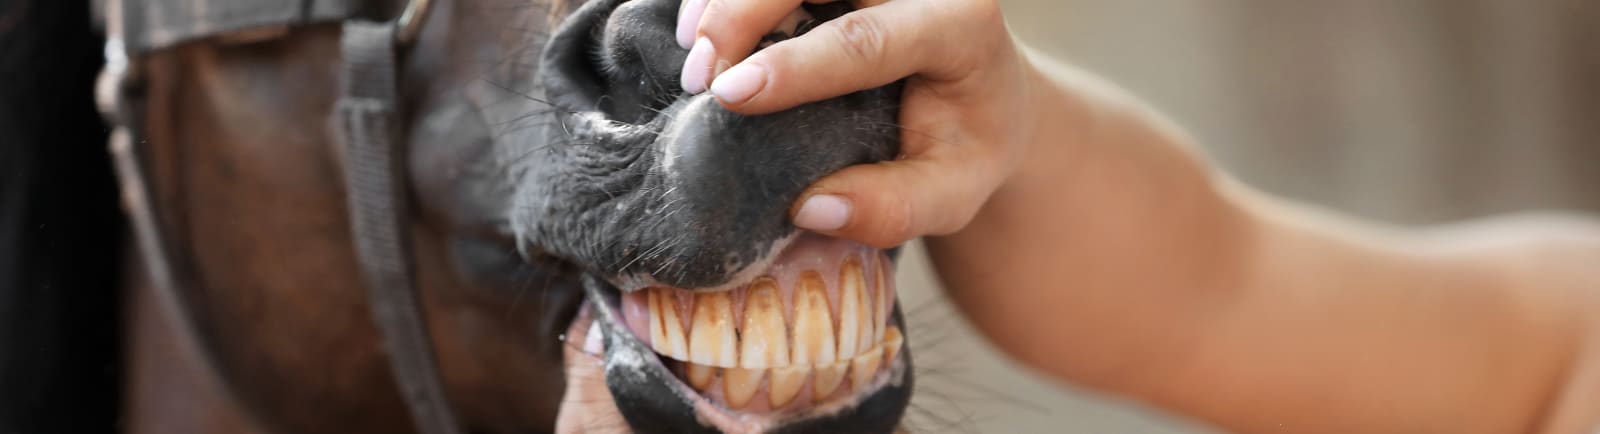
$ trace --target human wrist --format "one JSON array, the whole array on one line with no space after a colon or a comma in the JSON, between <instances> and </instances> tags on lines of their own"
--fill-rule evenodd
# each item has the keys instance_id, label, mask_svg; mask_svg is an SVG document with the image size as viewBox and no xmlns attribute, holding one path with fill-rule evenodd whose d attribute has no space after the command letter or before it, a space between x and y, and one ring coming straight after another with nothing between
<instances>
[{"instance_id":1,"label":"human wrist","mask_svg":"<svg viewBox=\"0 0 1600 434\"><path fill-rule=\"evenodd\" d=\"M1061 77L1064 70L1071 69L1018 41L1015 46L1021 71L1021 107L1015 107L1016 112L1028 114L1017 126L1025 129L1017 135L1016 156L1018 163L1001 184L1000 189L1015 187L1017 183L1052 178L1048 174L1061 175L1070 170L1072 165L1083 159L1078 157L1096 141L1103 113Z\"/></svg>"}]
</instances>

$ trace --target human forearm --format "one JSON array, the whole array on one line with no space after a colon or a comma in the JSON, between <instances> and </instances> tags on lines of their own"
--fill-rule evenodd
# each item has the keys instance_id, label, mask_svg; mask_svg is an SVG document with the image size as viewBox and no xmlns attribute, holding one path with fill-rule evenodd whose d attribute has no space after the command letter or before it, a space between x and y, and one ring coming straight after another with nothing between
<instances>
[{"instance_id":1,"label":"human forearm","mask_svg":"<svg viewBox=\"0 0 1600 434\"><path fill-rule=\"evenodd\" d=\"M1452 249L1420 236L1329 216L1228 183L1191 152L1184 136L1129 99L1077 71L1059 69L1038 75L1033 108L1041 128L1023 166L962 233L929 240L930 250L952 297L983 333L1011 355L1058 378L1140 398L1242 432L1454 432L1512 432L1529 430L1554 398L1583 335L1582 312L1597 308L1580 293L1582 271L1568 270L1566 281L1555 277L1550 264L1504 257L1520 250L1491 247Z\"/></svg>"},{"instance_id":2,"label":"human forearm","mask_svg":"<svg viewBox=\"0 0 1600 434\"><path fill-rule=\"evenodd\" d=\"M1516 258L1520 249L1493 247L1454 248L1420 237L1416 232L1384 229L1324 214L1242 189L1228 192L1229 200L1250 215L1253 236L1244 265L1247 276L1230 301L1211 311L1212 322L1196 325L1202 336L1186 359L1166 367L1174 371L1162 387L1143 393L1162 404L1242 432L1532 432L1538 427L1565 376L1584 330L1582 315L1597 307L1586 303L1572 280L1542 266L1531 276Z\"/></svg>"},{"instance_id":3,"label":"human forearm","mask_svg":"<svg viewBox=\"0 0 1600 434\"><path fill-rule=\"evenodd\" d=\"M970 225L955 235L927 239L930 253L954 301L991 340L1012 355L1055 376L1102 388L1125 389L1148 376L1150 362L1184 353L1191 325L1201 320L1199 308L1239 279L1231 262L1240 257L1242 220L1215 192L1209 170L1184 147L1174 129L1152 128L1147 115L1118 91L1092 77L1046 64L1031 80L1034 103L1017 111L1034 114L1038 128L1021 168L990 199Z\"/></svg>"}]
</instances>

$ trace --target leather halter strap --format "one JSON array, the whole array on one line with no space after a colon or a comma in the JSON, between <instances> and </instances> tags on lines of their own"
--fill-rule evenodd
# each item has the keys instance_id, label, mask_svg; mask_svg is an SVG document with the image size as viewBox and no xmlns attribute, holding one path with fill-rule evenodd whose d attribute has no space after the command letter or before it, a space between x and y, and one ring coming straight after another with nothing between
<instances>
[{"instance_id":1,"label":"leather halter strap","mask_svg":"<svg viewBox=\"0 0 1600 434\"><path fill-rule=\"evenodd\" d=\"M430 434L458 434L464 431L448 403L435 360L414 276L415 271L409 235L411 213L398 96L398 52L416 39L429 9L430 0L411 0L398 22L345 21L342 38L341 94L336 109L340 143L345 148L343 165L353 237L367 288L372 318L382 333L393 374L419 433ZM198 281L174 260L178 252L164 232L154 202L154 192L145 166L140 164L144 111L138 73L120 40L108 39L106 77L115 87L115 95L101 106L107 117L119 123L110 140L124 203L137 238L138 249L163 309L173 316L179 338L199 356L206 372L231 393L236 386L219 371L216 355L205 347L194 322L195 313L185 294ZM252 419L261 416L247 411Z\"/></svg>"},{"instance_id":2,"label":"leather halter strap","mask_svg":"<svg viewBox=\"0 0 1600 434\"><path fill-rule=\"evenodd\" d=\"M349 212L359 260L364 271L372 317L383 333L395 379L406 401L418 430L427 434L454 434L462 431L447 402L438 373L415 282L410 243L410 212L406 174L406 157L398 115L396 24L350 21L343 26L341 86L343 92L336 108L344 150L343 162Z\"/></svg>"}]
</instances>

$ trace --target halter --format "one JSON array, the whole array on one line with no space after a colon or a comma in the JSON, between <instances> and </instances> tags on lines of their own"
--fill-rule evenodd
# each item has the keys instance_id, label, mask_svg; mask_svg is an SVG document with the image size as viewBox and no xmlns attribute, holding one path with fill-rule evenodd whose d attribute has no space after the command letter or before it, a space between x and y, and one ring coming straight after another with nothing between
<instances>
[{"instance_id":1,"label":"halter","mask_svg":"<svg viewBox=\"0 0 1600 434\"><path fill-rule=\"evenodd\" d=\"M352 233L368 294L372 317L382 334L395 380L419 432L430 434L457 434L464 431L446 400L418 296L409 231L410 218L405 167L406 148L399 117L397 57L417 40L431 7L432 0L411 0L395 21L376 22L353 19L344 21L342 37L341 94L335 109L341 145L345 148L343 166ZM103 113L117 124L110 141L123 201L137 239L137 245L163 311L171 315L180 340L199 356L205 372L231 393L236 388L219 373L216 353L204 348L195 329L194 310L183 294L197 283L192 272L173 260L177 253L164 230L153 203L154 192L145 168L140 162L145 110L139 68L130 65L132 57L120 38L107 38L105 71L100 82L110 87L101 96ZM126 4L125 14L140 14L144 5L135 0ZM142 35L134 34L136 47L148 43Z\"/></svg>"}]
</instances>

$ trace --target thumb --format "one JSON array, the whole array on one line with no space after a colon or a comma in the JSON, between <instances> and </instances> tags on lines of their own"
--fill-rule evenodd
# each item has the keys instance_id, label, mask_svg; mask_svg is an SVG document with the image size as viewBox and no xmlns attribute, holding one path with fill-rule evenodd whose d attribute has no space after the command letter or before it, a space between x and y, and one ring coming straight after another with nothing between
<instances>
[{"instance_id":1,"label":"thumb","mask_svg":"<svg viewBox=\"0 0 1600 434\"><path fill-rule=\"evenodd\" d=\"M898 160L847 167L818 181L802 195L792 211L794 224L800 228L853 240L879 248L892 247L923 235L942 235L955 232L966 226L997 186L994 175L983 169L990 166L954 158Z\"/></svg>"}]
</instances>

